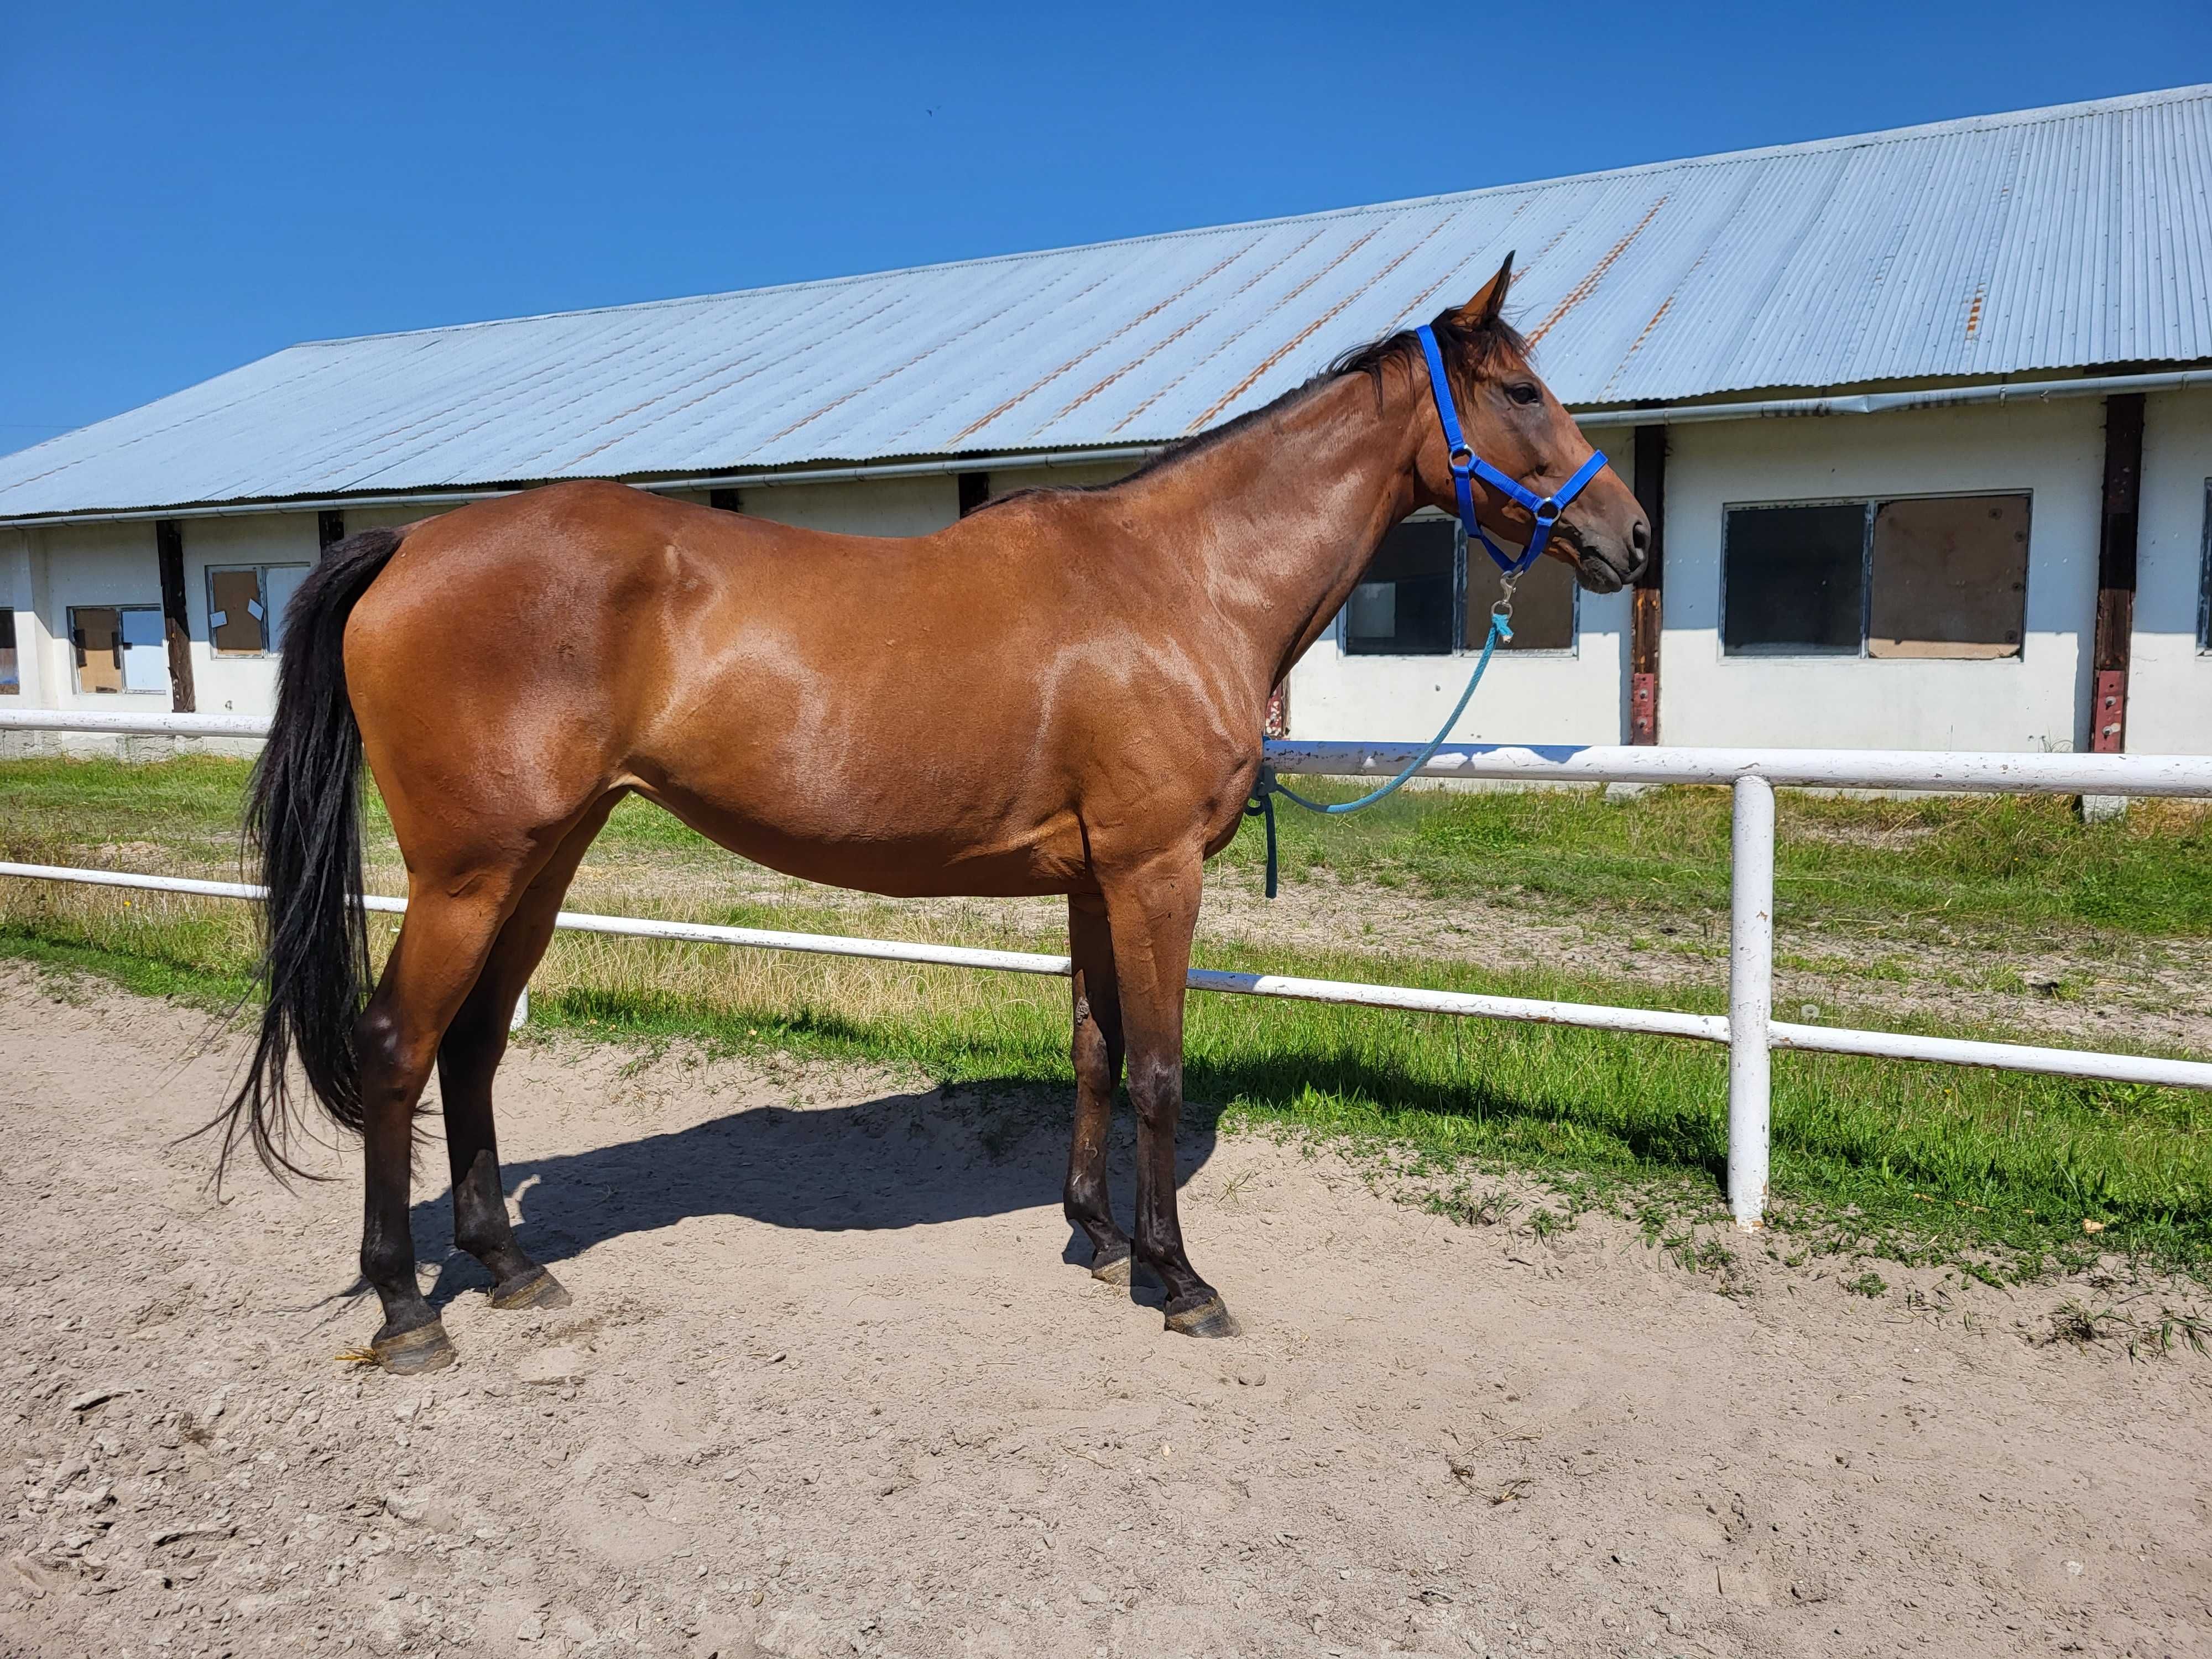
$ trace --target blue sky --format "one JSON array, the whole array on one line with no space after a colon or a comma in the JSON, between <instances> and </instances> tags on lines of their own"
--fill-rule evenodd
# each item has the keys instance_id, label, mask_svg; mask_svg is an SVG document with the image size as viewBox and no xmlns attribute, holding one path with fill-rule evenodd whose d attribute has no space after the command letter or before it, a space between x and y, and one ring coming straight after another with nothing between
<instances>
[{"instance_id":1,"label":"blue sky","mask_svg":"<svg viewBox=\"0 0 2212 1659\"><path fill-rule=\"evenodd\" d=\"M1619 165L2212 80L2212 4L1969 4L1391 6L1387 4L884 6L286 4L61 5L0 0L0 453L120 411L296 341L704 292L1419 195Z\"/></svg>"}]
</instances>

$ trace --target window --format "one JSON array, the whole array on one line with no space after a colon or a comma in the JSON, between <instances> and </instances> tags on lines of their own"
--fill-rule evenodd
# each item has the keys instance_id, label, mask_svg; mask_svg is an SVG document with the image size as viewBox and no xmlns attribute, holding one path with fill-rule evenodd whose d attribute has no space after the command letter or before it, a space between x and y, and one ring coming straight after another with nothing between
<instances>
[{"instance_id":1,"label":"window","mask_svg":"<svg viewBox=\"0 0 2212 1659\"><path fill-rule=\"evenodd\" d=\"M130 692L168 694L171 690L163 617L159 606L72 607L69 613L79 691L97 693Z\"/></svg>"},{"instance_id":2,"label":"window","mask_svg":"<svg viewBox=\"0 0 2212 1659\"><path fill-rule=\"evenodd\" d=\"M2024 628L2030 497L2019 494L1732 507L1725 511L1723 640L1729 654L1824 654L1917 659L1992 659L2020 656Z\"/></svg>"},{"instance_id":3,"label":"window","mask_svg":"<svg viewBox=\"0 0 2212 1659\"><path fill-rule=\"evenodd\" d=\"M1440 655L1480 648L1487 634L1491 609L1500 593L1500 575L1487 554L1478 548L1470 558L1463 532L1455 520L1438 516L1411 519L1388 532L1341 614L1343 648L1348 655ZM1569 651L1574 647L1577 586L1572 568L1547 557L1525 572L1516 589L1513 640L1500 646L1509 651Z\"/></svg>"},{"instance_id":4,"label":"window","mask_svg":"<svg viewBox=\"0 0 2212 1659\"><path fill-rule=\"evenodd\" d=\"M207 571L210 640L217 654L255 654L282 650L283 613L310 568L303 563L270 566L211 568Z\"/></svg>"},{"instance_id":5,"label":"window","mask_svg":"<svg viewBox=\"0 0 2212 1659\"><path fill-rule=\"evenodd\" d=\"M1388 532L1351 595L1345 611L1345 648L1348 654L1449 654L1454 648L1453 606L1457 526L1446 520L1427 520L1406 522Z\"/></svg>"},{"instance_id":6,"label":"window","mask_svg":"<svg viewBox=\"0 0 2212 1659\"><path fill-rule=\"evenodd\" d=\"M0 695L20 694L21 684L15 612L11 610L0 610Z\"/></svg>"},{"instance_id":7,"label":"window","mask_svg":"<svg viewBox=\"0 0 2212 1659\"><path fill-rule=\"evenodd\" d=\"M1500 643L1501 651L1567 652L1574 648L1579 586L1572 568L1544 556L1523 573L1516 586L1512 618L1513 639ZM1502 574L1486 551L1478 549L1466 562L1466 593L1462 638L1465 649L1479 649L1488 633L1492 609L1502 592Z\"/></svg>"}]
</instances>

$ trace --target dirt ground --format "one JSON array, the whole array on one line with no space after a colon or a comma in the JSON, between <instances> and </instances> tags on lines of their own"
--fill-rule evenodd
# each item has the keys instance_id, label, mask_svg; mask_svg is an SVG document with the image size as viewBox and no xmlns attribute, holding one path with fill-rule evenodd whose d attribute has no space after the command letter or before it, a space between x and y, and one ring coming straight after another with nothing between
<instances>
[{"instance_id":1,"label":"dirt ground","mask_svg":"<svg viewBox=\"0 0 2212 1659\"><path fill-rule=\"evenodd\" d=\"M173 1143L210 1112L239 1049L187 1058L201 1016L10 969L0 973L0 1450L18 1483L0 1528L0 1653L113 1659L353 1652L517 1656L1126 1655L2171 1655L2212 1651L2212 1362L2050 1341L2051 1312L2081 1286L1952 1290L1895 1267L1879 1301L1843 1292L1844 1267L1790 1268L1751 1245L1728 1297L1600 1216L1541 1243L1510 1225L1465 1228L1375 1194L1348 1164L1255 1137L1186 1145L1185 1230L1247 1334L1214 1345L1165 1334L1157 1309L1073 1266L1056 1198L1063 1141L1037 1099L943 1098L883 1073L531 1042L503 1073L503 1141L523 1238L575 1291L573 1308L545 1316L490 1310L483 1273L451 1249L441 1176L421 1182L416 1241L462 1362L427 1379L359 1372L336 1358L377 1322L352 1276L359 1202L349 1152L324 1160L343 1179L288 1194L251 1170L212 1195L206 1143Z\"/></svg>"}]
</instances>

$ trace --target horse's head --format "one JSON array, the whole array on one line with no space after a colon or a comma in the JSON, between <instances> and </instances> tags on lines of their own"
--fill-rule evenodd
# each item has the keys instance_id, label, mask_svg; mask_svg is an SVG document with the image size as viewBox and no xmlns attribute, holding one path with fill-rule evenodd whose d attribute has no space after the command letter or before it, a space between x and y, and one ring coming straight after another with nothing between
<instances>
[{"instance_id":1,"label":"horse's head","mask_svg":"<svg viewBox=\"0 0 2212 1659\"><path fill-rule=\"evenodd\" d=\"M1480 458L1540 497L1563 488L1595 452L1571 416L1530 367L1525 342L1501 315L1511 277L1511 253L1493 276L1466 305L1443 313L1431 325L1446 363L1467 442ZM1583 587L1596 592L1617 592L1644 568L1650 543L1650 524L1627 483L1608 465L1593 477L1558 519L1545 552L1573 566ZM1478 521L1495 537L1525 546L1534 526L1531 512L1479 477L1472 484ZM1417 466L1422 493L1445 511L1455 511L1455 495L1446 443L1439 426L1422 446Z\"/></svg>"}]
</instances>

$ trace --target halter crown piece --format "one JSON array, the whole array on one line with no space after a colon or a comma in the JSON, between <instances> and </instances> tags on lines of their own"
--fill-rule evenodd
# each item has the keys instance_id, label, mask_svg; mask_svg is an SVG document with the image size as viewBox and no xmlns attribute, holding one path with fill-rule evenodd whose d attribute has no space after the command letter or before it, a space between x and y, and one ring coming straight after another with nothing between
<instances>
[{"instance_id":1,"label":"halter crown piece","mask_svg":"<svg viewBox=\"0 0 2212 1659\"><path fill-rule=\"evenodd\" d=\"M1431 327L1424 324L1416 331L1426 360L1434 400L1448 447L1459 516L1469 538L1480 542L1505 578L1518 578L1543 554L1554 525L1568 506L1607 463L1607 456L1596 450L1555 494L1540 497L1519 482L1482 459L1464 439L1439 347ZM1517 559L1509 556L1480 526L1475 512L1471 483L1477 477L1530 513L1535 523L1527 546Z\"/></svg>"}]
</instances>

